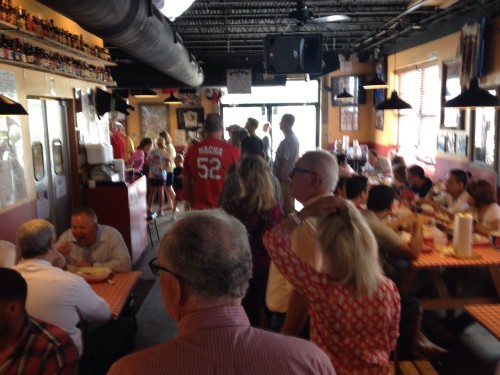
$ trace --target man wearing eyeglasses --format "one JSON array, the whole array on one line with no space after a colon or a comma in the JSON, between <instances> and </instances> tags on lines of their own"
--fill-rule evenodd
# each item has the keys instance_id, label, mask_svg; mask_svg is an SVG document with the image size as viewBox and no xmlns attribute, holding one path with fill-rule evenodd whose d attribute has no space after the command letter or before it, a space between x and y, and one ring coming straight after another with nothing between
<instances>
[{"instance_id":1,"label":"man wearing eyeglasses","mask_svg":"<svg viewBox=\"0 0 500 375\"><path fill-rule=\"evenodd\" d=\"M285 334L308 338L308 327L307 322L309 314L307 297L295 291L291 285L277 269L275 265L271 263L266 294L266 303L271 312L270 328ZM323 197L332 195L338 181L338 167L336 159L326 151L317 150L305 153L296 163L290 174L291 180L290 185L292 196L306 207ZM303 223L294 212L290 216L299 224L292 234L292 250L313 267L319 269L321 262L319 251L310 251L311 248L315 248L316 244L315 232L316 222L315 218L309 218Z\"/></svg>"},{"instance_id":2,"label":"man wearing eyeglasses","mask_svg":"<svg viewBox=\"0 0 500 375\"><path fill-rule=\"evenodd\" d=\"M273 164L273 172L280 182L284 203L283 210L286 216L294 212L294 200L290 188L290 174L299 154L299 142L292 129L296 118L291 114L284 114L280 123L280 128L284 134L285 138L280 144L277 149L274 163Z\"/></svg>"},{"instance_id":3,"label":"man wearing eyeglasses","mask_svg":"<svg viewBox=\"0 0 500 375\"><path fill-rule=\"evenodd\" d=\"M262 374L336 374L327 355L310 342L265 331L252 327L241 305L241 301L247 290L252 271L252 260L247 231L241 222L221 210L192 211L172 226L161 241L158 257L149 263L153 273L160 276L163 303L170 316L178 323L179 334L176 338L144 351L132 354L115 363L108 374L147 374L151 375L169 373L197 374L218 372L243 375Z\"/></svg>"}]
</instances>

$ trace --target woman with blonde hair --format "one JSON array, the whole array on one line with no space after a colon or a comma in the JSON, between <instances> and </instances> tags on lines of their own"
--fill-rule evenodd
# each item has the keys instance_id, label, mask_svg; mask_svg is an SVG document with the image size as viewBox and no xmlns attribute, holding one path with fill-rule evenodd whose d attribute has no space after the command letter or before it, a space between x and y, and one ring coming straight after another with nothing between
<instances>
[{"instance_id":1,"label":"woman with blonde hair","mask_svg":"<svg viewBox=\"0 0 500 375\"><path fill-rule=\"evenodd\" d=\"M391 351L395 349L400 315L400 300L397 288L393 282L384 276L379 260L376 240L362 216L352 203L335 197L325 197L304 208L294 218L290 218L264 234L264 243L274 263L296 290L308 297L311 320L311 341L315 343L327 353L339 375L364 373L377 374L391 374L389 357ZM316 232L317 243L323 260L320 272L315 270L289 249L293 229L309 217L321 217Z\"/></svg>"},{"instance_id":2,"label":"woman with blonde hair","mask_svg":"<svg viewBox=\"0 0 500 375\"><path fill-rule=\"evenodd\" d=\"M148 152L146 163L149 167L149 177L150 187L148 199L148 213L151 214L151 208L155 192L158 194L158 216L163 216L163 202L164 196L163 192L167 177L167 170L170 163L170 159L166 149L165 140L162 136L158 136L155 140L155 147Z\"/></svg>"},{"instance_id":3,"label":"woman with blonde hair","mask_svg":"<svg viewBox=\"0 0 500 375\"><path fill-rule=\"evenodd\" d=\"M163 130L158 134L165 139L165 149L169 158L170 162L167 167L167 172L166 183L164 189L167 195L168 202L167 207L168 210L173 208L175 199L175 193L173 189L173 171L175 160L176 155L176 151L172 143L171 137L167 131Z\"/></svg>"},{"instance_id":4,"label":"woman with blonde hair","mask_svg":"<svg viewBox=\"0 0 500 375\"><path fill-rule=\"evenodd\" d=\"M222 207L225 211L239 219L247 227L253 260L253 275L247 292L242 302L244 308L249 318L251 325L265 327L263 316L266 309L265 296L270 263L270 258L265 249L262 240L263 233L282 221L284 217L282 210L275 197L274 189L271 179L269 166L261 156L247 156L238 162L237 169L240 179L242 191L239 197L223 204Z\"/></svg>"}]
</instances>

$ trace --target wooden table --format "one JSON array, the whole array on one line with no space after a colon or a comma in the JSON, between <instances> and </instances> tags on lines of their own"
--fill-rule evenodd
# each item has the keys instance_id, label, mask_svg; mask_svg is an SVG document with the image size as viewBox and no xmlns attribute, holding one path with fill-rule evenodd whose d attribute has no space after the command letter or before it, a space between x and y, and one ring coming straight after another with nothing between
<instances>
[{"instance_id":1,"label":"wooden table","mask_svg":"<svg viewBox=\"0 0 500 375\"><path fill-rule=\"evenodd\" d=\"M451 256L442 256L436 251L424 254L420 254L417 260L413 261L404 275L400 288L401 292L405 293L409 292L418 272L425 269L429 270L438 294L438 298L420 300L422 308L429 310L446 309L455 309L462 308L468 304L481 304L498 303L500 300L500 251L496 250L489 245L473 246L473 253L481 256L476 259L461 259ZM463 298L450 296L446 285L441 275L440 268L449 268L451 267L486 267L488 270L497 294L497 298L487 297L471 297Z\"/></svg>"},{"instance_id":2,"label":"wooden table","mask_svg":"<svg viewBox=\"0 0 500 375\"><path fill-rule=\"evenodd\" d=\"M141 273L139 270L126 273L116 273L110 278L111 282L106 281L95 283L90 283L90 285L95 292L106 301L107 301L110 307L113 319L117 319L123 309L132 289L137 282Z\"/></svg>"},{"instance_id":3,"label":"wooden table","mask_svg":"<svg viewBox=\"0 0 500 375\"><path fill-rule=\"evenodd\" d=\"M493 304L491 305L467 305L464 307L467 312L490 332L500 341L500 304Z\"/></svg>"}]
</instances>

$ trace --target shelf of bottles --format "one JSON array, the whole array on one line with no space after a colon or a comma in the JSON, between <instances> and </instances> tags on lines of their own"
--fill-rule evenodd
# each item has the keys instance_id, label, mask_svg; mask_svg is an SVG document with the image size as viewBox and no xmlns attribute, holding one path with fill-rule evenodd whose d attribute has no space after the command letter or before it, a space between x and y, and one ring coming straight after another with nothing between
<instances>
[{"instance_id":1,"label":"shelf of bottles","mask_svg":"<svg viewBox=\"0 0 500 375\"><path fill-rule=\"evenodd\" d=\"M106 48L95 46L91 47L83 39L83 35L72 34L65 30L54 26L53 20L48 21L29 14L19 5L18 9L13 8L11 0L4 1L0 0L0 62L45 71L56 72L69 77L99 82L105 82L108 86L114 83L108 66L116 66L111 60L109 52Z\"/></svg>"}]
</instances>

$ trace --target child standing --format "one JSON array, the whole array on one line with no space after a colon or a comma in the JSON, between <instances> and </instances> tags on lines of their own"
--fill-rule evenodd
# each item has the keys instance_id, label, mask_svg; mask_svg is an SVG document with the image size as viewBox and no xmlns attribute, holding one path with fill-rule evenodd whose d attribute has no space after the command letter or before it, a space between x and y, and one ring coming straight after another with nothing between
<instances>
[{"instance_id":1,"label":"child standing","mask_svg":"<svg viewBox=\"0 0 500 375\"><path fill-rule=\"evenodd\" d=\"M184 195L182 178L183 164L183 158L182 154L177 154L174 159L175 168L173 170L173 188L175 193L175 197L174 201L172 218L175 219L175 214L177 210L177 202L184 202Z\"/></svg>"}]
</instances>

